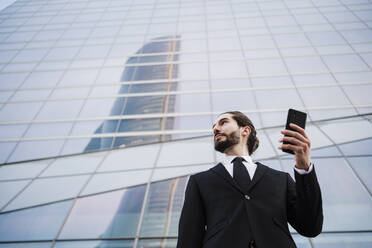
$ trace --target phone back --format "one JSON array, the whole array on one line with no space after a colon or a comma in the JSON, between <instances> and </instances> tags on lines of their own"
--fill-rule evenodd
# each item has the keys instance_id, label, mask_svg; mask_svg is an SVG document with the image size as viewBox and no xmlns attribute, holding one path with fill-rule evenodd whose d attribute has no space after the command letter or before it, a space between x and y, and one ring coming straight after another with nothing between
<instances>
[{"instance_id":1,"label":"phone back","mask_svg":"<svg viewBox=\"0 0 372 248\"><path fill-rule=\"evenodd\" d=\"M306 113L296 110L292 109L289 109L287 119L286 125L286 129L290 130L294 130L288 126L290 125L288 124L293 123L305 129L305 127L307 115Z\"/></svg>"},{"instance_id":2,"label":"phone back","mask_svg":"<svg viewBox=\"0 0 372 248\"><path fill-rule=\"evenodd\" d=\"M286 127L287 130L290 130L295 131L288 125L291 123L293 123L305 129L305 127L307 115L306 113L296 110L292 109L289 109L287 118ZM283 152L294 154L294 153L292 150L284 149L283 148ZM290 144L290 142L283 142L283 144Z\"/></svg>"}]
</instances>

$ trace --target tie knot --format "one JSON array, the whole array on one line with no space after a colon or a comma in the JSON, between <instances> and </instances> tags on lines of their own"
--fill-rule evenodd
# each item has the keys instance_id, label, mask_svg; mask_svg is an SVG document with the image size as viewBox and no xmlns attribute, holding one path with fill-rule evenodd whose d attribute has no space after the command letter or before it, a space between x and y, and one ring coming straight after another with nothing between
<instances>
[{"instance_id":1,"label":"tie knot","mask_svg":"<svg viewBox=\"0 0 372 248\"><path fill-rule=\"evenodd\" d=\"M243 163L241 162L246 161L244 158L240 157L236 157L231 161L234 163Z\"/></svg>"}]
</instances>

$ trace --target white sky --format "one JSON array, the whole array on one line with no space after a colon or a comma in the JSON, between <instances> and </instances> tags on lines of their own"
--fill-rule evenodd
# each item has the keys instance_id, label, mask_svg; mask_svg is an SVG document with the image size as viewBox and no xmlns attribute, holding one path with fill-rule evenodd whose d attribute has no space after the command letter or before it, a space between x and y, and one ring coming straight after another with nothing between
<instances>
[{"instance_id":1,"label":"white sky","mask_svg":"<svg viewBox=\"0 0 372 248\"><path fill-rule=\"evenodd\" d=\"M16 1L17 0L0 0L0 11L2 10L8 6Z\"/></svg>"}]
</instances>

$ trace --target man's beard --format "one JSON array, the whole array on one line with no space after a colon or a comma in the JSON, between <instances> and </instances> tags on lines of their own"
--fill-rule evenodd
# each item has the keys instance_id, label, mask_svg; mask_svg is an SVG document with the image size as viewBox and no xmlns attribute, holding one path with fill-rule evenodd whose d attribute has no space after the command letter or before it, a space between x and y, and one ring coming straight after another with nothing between
<instances>
[{"instance_id":1,"label":"man's beard","mask_svg":"<svg viewBox=\"0 0 372 248\"><path fill-rule=\"evenodd\" d=\"M237 130L228 135L223 134L219 134L224 136L227 138L224 140L218 140L214 139L214 146L215 150L220 152L222 153L228 148L239 143L240 139L239 133L238 135L239 130Z\"/></svg>"}]
</instances>

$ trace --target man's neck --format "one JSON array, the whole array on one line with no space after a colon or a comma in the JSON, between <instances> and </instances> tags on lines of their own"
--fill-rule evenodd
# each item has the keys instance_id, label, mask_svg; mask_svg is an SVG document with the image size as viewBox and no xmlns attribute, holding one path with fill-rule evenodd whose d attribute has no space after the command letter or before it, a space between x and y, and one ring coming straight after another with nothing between
<instances>
[{"instance_id":1,"label":"man's neck","mask_svg":"<svg viewBox=\"0 0 372 248\"><path fill-rule=\"evenodd\" d=\"M228 156L249 156L249 151L248 153L247 145L245 144L237 144L235 145L230 147L225 150L224 153Z\"/></svg>"}]
</instances>

